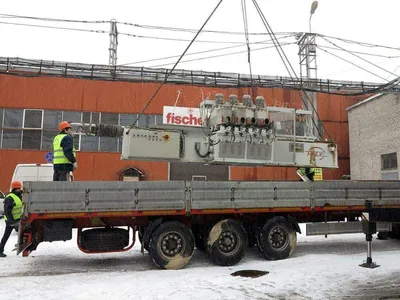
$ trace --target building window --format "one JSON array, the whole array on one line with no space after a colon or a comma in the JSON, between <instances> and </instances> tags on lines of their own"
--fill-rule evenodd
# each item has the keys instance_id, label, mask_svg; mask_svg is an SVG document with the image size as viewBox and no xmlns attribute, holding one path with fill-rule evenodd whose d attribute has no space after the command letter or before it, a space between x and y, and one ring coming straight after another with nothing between
<instances>
[{"instance_id":1,"label":"building window","mask_svg":"<svg viewBox=\"0 0 400 300\"><path fill-rule=\"evenodd\" d=\"M117 138L109 137L100 137L100 151L107 152L117 152L118 143L118 139Z\"/></svg>"},{"instance_id":2,"label":"building window","mask_svg":"<svg viewBox=\"0 0 400 300\"><path fill-rule=\"evenodd\" d=\"M387 154L381 155L381 170L397 170L397 153L389 153L391 154Z\"/></svg>"},{"instance_id":3,"label":"building window","mask_svg":"<svg viewBox=\"0 0 400 300\"><path fill-rule=\"evenodd\" d=\"M398 180L399 178L398 166L397 161L397 153L391 153L389 154L381 155L381 180Z\"/></svg>"},{"instance_id":4,"label":"building window","mask_svg":"<svg viewBox=\"0 0 400 300\"><path fill-rule=\"evenodd\" d=\"M22 131L20 130L8 130L4 129L3 131L3 135L2 148L5 149L21 149L21 141Z\"/></svg>"},{"instance_id":5,"label":"building window","mask_svg":"<svg viewBox=\"0 0 400 300\"><path fill-rule=\"evenodd\" d=\"M56 131L42 131L42 137L41 141L42 141L41 149L43 150L47 150L52 151L53 147L53 140L57 133Z\"/></svg>"},{"instance_id":6,"label":"building window","mask_svg":"<svg viewBox=\"0 0 400 300\"><path fill-rule=\"evenodd\" d=\"M120 114L120 122L119 124L123 126L129 126L133 124L136 120L137 119L137 115L135 114Z\"/></svg>"},{"instance_id":7,"label":"building window","mask_svg":"<svg viewBox=\"0 0 400 300\"><path fill-rule=\"evenodd\" d=\"M155 119L156 125L162 125L163 123L163 115L155 115L156 121Z\"/></svg>"},{"instance_id":8,"label":"building window","mask_svg":"<svg viewBox=\"0 0 400 300\"><path fill-rule=\"evenodd\" d=\"M3 119L4 109L0 108L0 128L4 127L3 126Z\"/></svg>"},{"instance_id":9,"label":"building window","mask_svg":"<svg viewBox=\"0 0 400 300\"><path fill-rule=\"evenodd\" d=\"M57 131L59 123L62 121L62 111L44 111L43 124L43 129L49 129Z\"/></svg>"},{"instance_id":10,"label":"building window","mask_svg":"<svg viewBox=\"0 0 400 300\"><path fill-rule=\"evenodd\" d=\"M24 121L23 128L36 129L42 129L43 110L30 110L26 109L25 111L24 109Z\"/></svg>"},{"instance_id":11,"label":"building window","mask_svg":"<svg viewBox=\"0 0 400 300\"><path fill-rule=\"evenodd\" d=\"M141 127L149 127L150 120L150 116L148 115L142 114L144 115L141 115L136 124L136 126ZM139 118L139 115L138 116Z\"/></svg>"},{"instance_id":12,"label":"building window","mask_svg":"<svg viewBox=\"0 0 400 300\"><path fill-rule=\"evenodd\" d=\"M22 128L23 118L23 110L21 109L5 109L4 118L4 128Z\"/></svg>"},{"instance_id":13,"label":"building window","mask_svg":"<svg viewBox=\"0 0 400 300\"><path fill-rule=\"evenodd\" d=\"M111 113L101 113L101 123L104 124L118 125L119 118L119 114Z\"/></svg>"},{"instance_id":14,"label":"building window","mask_svg":"<svg viewBox=\"0 0 400 300\"><path fill-rule=\"evenodd\" d=\"M22 149L26 149L39 150L41 149L41 130L23 130L22 147Z\"/></svg>"},{"instance_id":15,"label":"building window","mask_svg":"<svg viewBox=\"0 0 400 300\"><path fill-rule=\"evenodd\" d=\"M82 122L87 123L99 123L100 115L100 113L83 112L82 117Z\"/></svg>"},{"instance_id":16,"label":"building window","mask_svg":"<svg viewBox=\"0 0 400 300\"><path fill-rule=\"evenodd\" d=\"M61 121L93 123L99 123L115 125L130 126L137 120L138 114L102 113L70 111L31 109L16 109L0 108L0 148L7 149L23 149L52 151L54 137L58 134L58 126ZM88 136L84 135L75 135L73 139L76 150L85 151L122 152L122 137L118 138ZM142 127L147 127L162 123L162 115L151 115L143 114L136 125Z\"/></svg>"},{"instance_id":17,"label":"building window","mask_svg":"<svg viewBox=\"0 0 400 300\"><path fill-rule=\"evenodd\" d=\"M74 122L82 122L82 116L81 112L69 111L64 111L63 114L63 121Z\"/></svg>"},{"instance_id":18,"label":"building window","mask_svg":"<svg viewBox=\"0 0 400 300\"><path fill-rule=\"evenodd\" d=\"M81 135L80 140L80 151L88 151L92 152L94 151L98 151L99 143L99 137L93 136L91 136Z\"/></svg>"}]
</instances>

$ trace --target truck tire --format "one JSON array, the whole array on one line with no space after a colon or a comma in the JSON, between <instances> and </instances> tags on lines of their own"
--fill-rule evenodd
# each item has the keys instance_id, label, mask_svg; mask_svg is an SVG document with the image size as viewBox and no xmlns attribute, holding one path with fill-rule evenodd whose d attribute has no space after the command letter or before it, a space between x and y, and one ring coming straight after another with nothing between
<instances>
[{"instance_id":1,"label":"truck tire","mask_svg":"<svg viewBox=\"0 0 400 300\"><path fill-rule=\"evenodd\" d=\"M237 264L244 256L248 247L248 235L241 222L231 219L227 219L219 222L214 225L208 235L207 244L207 251L210 257L215 264L223 266L229 266Z\"/></svg>"},{"instance_id":2,"label":"truck tire","mask_svg":"<svg viewBox=\"0 0 400 300\"><path fill-rule=\"evenodd\" d=\"M377 239L382 240L387 240L389 235L389 232L378 232L377 237Z\"/></svg>"},{"instance_id":3,"label":"truck tire","mask_svg":"<svg viewBox=\"0 0 400 300\"><path fill-rule=\"evenodd\" d=\"M296 232L286 218L282 217L274 217L274 218L267 220L263 227L260 230L257 236L257 244L258 248L264 257L270 260L274 260L285 259L291 255L295 248L297 243L297 237Z\"/></svg>"},{"instance_id":4,"label":"truck tire","mask_svg":"<svg viewBox=\"0 0 400 300\"><path fill-rule=\"evenodd\" d=\"M194 252L195 243L193 234L190 229L180 222L174 221L170 221L163 223L156 228L151 235L148 247L149 254L153 261L158 267L166 269L179 269L185 266L190 260Z\"/></svg>"}]
</instances>

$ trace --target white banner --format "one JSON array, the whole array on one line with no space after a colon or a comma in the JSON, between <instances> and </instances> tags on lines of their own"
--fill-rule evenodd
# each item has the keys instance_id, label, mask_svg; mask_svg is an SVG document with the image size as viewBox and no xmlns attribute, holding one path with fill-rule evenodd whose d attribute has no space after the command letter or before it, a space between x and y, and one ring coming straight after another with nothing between
<instances>
[{"instance_id":1,"label":"white banner","mask_svg":"<svg viewBox=\"0 0 400 300\"><path fill-rule=\"evenodd\" d=\"M198 108L179 107L169 106L163 106L163 124L175 125L186 126L193 126L198 127L202 126L201 118L200 113L200 109Z\"/></svg>"}]
</instances>

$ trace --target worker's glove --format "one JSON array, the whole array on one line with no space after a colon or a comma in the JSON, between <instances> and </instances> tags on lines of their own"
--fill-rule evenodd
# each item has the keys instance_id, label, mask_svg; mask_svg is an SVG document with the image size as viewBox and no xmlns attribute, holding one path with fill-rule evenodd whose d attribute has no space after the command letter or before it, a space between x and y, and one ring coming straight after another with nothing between
<instances>
[{"instance_id":1,"label":"worker's glove","mask_svg":"<svg viewBox=\"0 0 400 300\"><path fill-rule=\"evenodd\" d=\"M71 165L73 165L73 170L76 170L78 166L77 163L78 162L75 162Z\"/></svg>"}]
</instances>

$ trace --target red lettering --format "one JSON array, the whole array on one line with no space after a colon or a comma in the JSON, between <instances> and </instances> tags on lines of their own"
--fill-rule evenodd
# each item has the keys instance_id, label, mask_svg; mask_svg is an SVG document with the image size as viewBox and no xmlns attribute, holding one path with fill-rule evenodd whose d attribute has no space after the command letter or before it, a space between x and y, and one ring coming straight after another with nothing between
<instances>
[{"instance_id":1,"label":"red lettering","mask_svg":"<svg viewBox=\"0 0 400 300\"><path fill-rule=\"evenodd\" d=\"M191 124L189 123L190 121L189 117L185 116L183 117L182 118L182 123L185 125Z\"/></svg>"},{"instance_id":2,"label":"red lettering","mask_svg":"<svg viewBox=\"0 0 400 300\"><path fill-rule=\"evenodd\" d=\"M174 114L169 113L166 115L167 123L171 123L173 118Z\"/></svg>"},{"instance_id":3,"label":"red lettering","mask_svg":"<svg viewBox=\"0 0 400 300\"><path fill-rule=\"evenodd\" d=\"M189 122L189 124L196 125L198 125L197 118L195 117L191 114L188 116L190 117Z\"/></svg>"},{"instance_id":4,"label":"red lettering","mask_svg":"<svg viewBox=\"0 0 400 300\"><path fill-rule=\"evenodd\" d=\"M169 112L165 115L166 121L166 123L169 124L181 125L181 124L185 125L202 126L202 121L201 117L198 117L194 115L191 113L189 115L177 116L176 117L175 113Z\"/></svg>"},{"instance_id":5,"label":"red lettering","mask_svg":"<svg viewBox=\"0 0 400 300\"><path fill-rule=\"evenodd\" d=\"M182 123L182 119L181 116L175 116L172 123L175 124L180 125Z\"/></svg>"}]
</instances>

